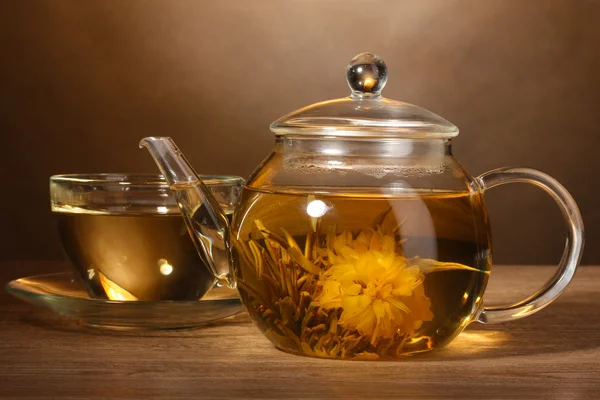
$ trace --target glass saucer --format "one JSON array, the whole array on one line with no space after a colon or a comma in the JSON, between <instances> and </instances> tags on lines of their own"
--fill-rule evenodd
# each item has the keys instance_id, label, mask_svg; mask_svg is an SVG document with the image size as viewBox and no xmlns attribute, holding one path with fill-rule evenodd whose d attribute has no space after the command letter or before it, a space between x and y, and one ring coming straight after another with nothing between
<instances>
[{"instance_id":1,"label":"glass saucer","mask_svg":"<svg viewBox=\"0 0 600 400\"><path fill-rule=\"evenodd\" d=\"M215 286L200 301L117 301L90 298L78 279L71 272L64 272L21 278L7 283L6 288L9 293L22 300L31 304L51 311L62 316L76 319L89 326L118 330L135 329L159 330L170 329L183 329L201 326L217 320L238 314L242 311L242 305L236 291L228 288Z\"/></svg>"}]
</instances>

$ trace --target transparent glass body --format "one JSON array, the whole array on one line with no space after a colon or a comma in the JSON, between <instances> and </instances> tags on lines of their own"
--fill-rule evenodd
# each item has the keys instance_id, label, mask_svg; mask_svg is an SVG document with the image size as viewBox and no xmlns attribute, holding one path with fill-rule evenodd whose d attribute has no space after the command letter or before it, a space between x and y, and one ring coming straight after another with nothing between
<instances>
[{"instance_id":1,"label":"transparent glass body","mask_svg":"<svg viewBox=\"0 0 600 400\"><path fill-rule=\"evenodd\" d=\"M572 279L583 249L583 221L574 200L560 183L542 172L527 168L501 168L472 178L452 155L451 140L458 135L458 129L444 118L417 106L380 96L387 79L387 68L382 59L370 53L361 53L348 64L345 75L352 94L348 97L317 103L292 112L270 125L277 138L272 152L248 179L230 225L216 199L170 138L147 137L139 144L147 148L170 185L199 250L211 261L218 280L238 288L244 305L255 324L278 348L291 353L328 358L373 360L395 358L443 347L472 322L495 323L524 317L542 309L556 299ZM568 230L565 250L554 277L534 295L513 305L485 308L482 300L490 272L492 246L487 212L483 196L487 189L510 182L528 182L542 188L554 198L562 213Z\"/></svg>"},{"instance_id":2,"label":"transparent glass body","mask_svg":"<svg viewBox=\"0 0 600 400\"><path fill-rule=\"evenodd\" d=\"M487 211L479 188L452 155L450 140L374 139L308 139L285 136L278 138L273 152L248 181L232 226L234 257L233 272L244 304L257 325L276 346L288 352L337 358L390 358L442 346L462 330L480 310L491 264L491 248Z\"/></svg>"},{"instance_id":3,"label":"transparent glass body","mask_svg":"<svg viewBox=\"0 0 600 400\"><path fill-rule=\"evenodd\" d=\"M557 298L572 279L583 249L583 224L576 203L562 185L542 172L526 168L507 168L491 171L478 177L469 176L452 156L450 139L298 138L289 135L277 137L275 149L258 168L245 186L230 226L225 212L170 138L144 138L140 145L147 147L168 182L199 251L210 261L216 278L238 289L244 306L259 329L280 349L293 353L319 357L364 360L390 359L443 347L472 322L495 323L524 317L537 312ZM534 295L516 304L491 308L483 307L483 295L490 271L491 248L488 218L483 195L487 189L510 182L528 182L540 187L552 196L561 210L567 226L567 238L564 253L554 277Z\"/></svg>"}]
</instances>

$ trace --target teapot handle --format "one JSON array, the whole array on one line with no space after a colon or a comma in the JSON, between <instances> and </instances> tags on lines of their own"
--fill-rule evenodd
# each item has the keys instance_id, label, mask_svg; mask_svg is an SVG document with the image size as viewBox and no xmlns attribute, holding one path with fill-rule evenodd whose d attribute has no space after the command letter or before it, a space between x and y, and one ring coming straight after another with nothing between
<instances>
[{"instance_id":1,"label":"teapot handle","mask_svg":"<svg viewBox=\"0 0 600 400\"><path fill-rule=\"evenodd\" d=\"M510 305L484 308L477 317L477 321L486 324L504 322L528 316L544 308L556 299L565 289L573 277L580 260L584 243L584 230L582 218L576 203L567 190L556 180L543 172L529 168L500 168L485 173L474 179L482 193L489 189L507 183L521 182L533 184L545 190L557 203L561 211L567 227L567 235L565 248L556 273L539 291L523 301Z\"/></svg>"}]
</instances>

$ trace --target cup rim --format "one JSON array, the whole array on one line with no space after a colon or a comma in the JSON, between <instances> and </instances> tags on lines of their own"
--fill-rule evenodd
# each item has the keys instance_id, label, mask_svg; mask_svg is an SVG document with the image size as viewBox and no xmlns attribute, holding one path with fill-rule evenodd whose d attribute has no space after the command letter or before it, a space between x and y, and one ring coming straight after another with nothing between
<instances>
[{"instance_id":1,"label":"cup rim","mask_svg":"<svg viewBox=\"0 0 600 400\"><path fill-rule=\"evenodd\" d=\"M139 186L139 185L146 186L169 187L163 175L155 173L71 173L69 174L57 174L50 177L50 182L61 183L75 183L81 185L92 185L115 184L125 185L129 184ZM232 175L199 175L205 185L210 186L235 185L243 185L245 182L244 178Z\"/></svg>"}]
</instances>

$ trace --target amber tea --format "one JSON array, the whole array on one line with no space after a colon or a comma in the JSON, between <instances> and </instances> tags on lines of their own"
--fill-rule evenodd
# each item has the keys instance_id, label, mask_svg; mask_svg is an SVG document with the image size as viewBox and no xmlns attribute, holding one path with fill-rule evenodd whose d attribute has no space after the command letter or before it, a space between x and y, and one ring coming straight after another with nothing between
<instances>
[{"instance_id":1,"label":"amber tea","mask_svg":"<svg viewBox=\"0 0 600 400\"><path fill-rule=\"evenodd\" d=\"M60 238L68 256L86 283L91 296L116 300L196 300L203 296L214 284L215 280L205 263L200 257L188 233L181 214L176 210L169 213L164 206L164 213L143 213L139 214L115 213L101 214L79 210L77 212L55 211Z\"/></svg>"},{"instance_id":2,"label":"amber tea","mask_svg":"<svg viewBox=\"0 0 600 400\"><path fill-rule=\"evenodd\" d=\"M335 358L384 359L427 350L447 343L469 323L472 316L480 307L491 263L486 210L480 194L464 192L414 192L392 196L345 193L308 194L290 189L284 192L262 192L246 188L241 203L245 205L237 214L254 224L241 224L239 217L234 221L233 234L236 243L236 278L242 298L253 319L269 339L280 348L304 354Z\"/></svg>"}]
</instances>

